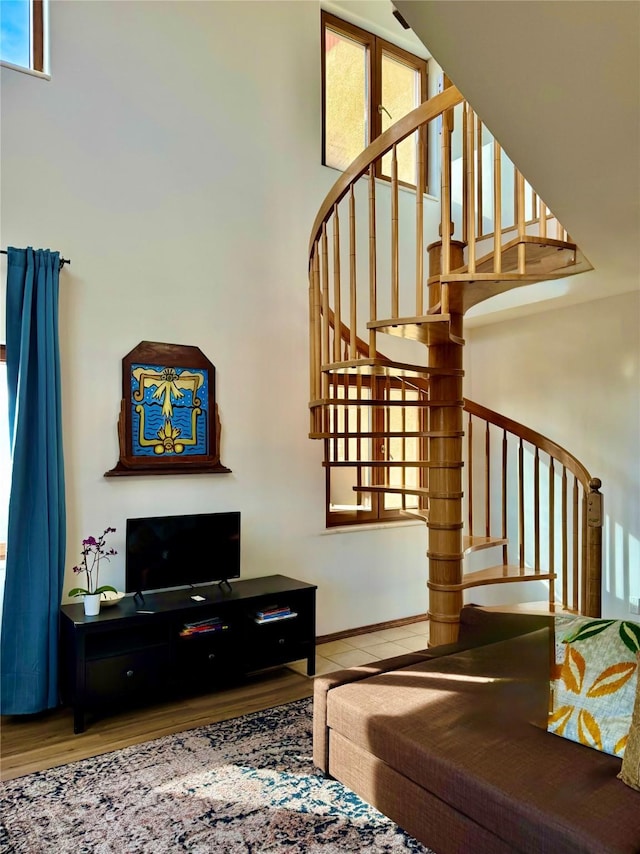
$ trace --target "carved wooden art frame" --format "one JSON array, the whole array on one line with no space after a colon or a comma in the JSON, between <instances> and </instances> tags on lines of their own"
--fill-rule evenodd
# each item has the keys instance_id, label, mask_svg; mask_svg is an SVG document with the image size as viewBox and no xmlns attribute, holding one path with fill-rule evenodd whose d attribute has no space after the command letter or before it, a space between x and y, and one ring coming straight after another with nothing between
<instances>
[{"instance_id":1,"label":"carved wooden art frame","mask_svg":"<svg viewBox=\"0 0 640 854\"><path fill-rule=\"evenodd\" d=\"M211 473L230 472L220 461L220 440L221 428L215 393L215 368L198 347L143 341L122 359L123 392L118 423L120 457L116 467L105 473L106 477L128 475Z\"/></svg>"}]
</instances>

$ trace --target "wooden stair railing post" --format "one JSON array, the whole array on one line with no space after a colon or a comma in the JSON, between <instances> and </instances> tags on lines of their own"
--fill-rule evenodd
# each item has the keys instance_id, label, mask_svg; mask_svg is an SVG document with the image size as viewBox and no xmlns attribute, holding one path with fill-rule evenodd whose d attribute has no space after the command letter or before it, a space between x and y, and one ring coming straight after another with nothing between
<instances>
[{"instance_id":1,"label":"wooden stair railing post","mask_svg":"<svg viewBox=\"0 0 640 854\"><path fill-rule=\"evenodd\" d=\"M587 555L586 592L585 615L599 617L601 614L601 585L602 549L603 498L599 491L601 484L601 479L593 478L589 484L589 492L587 498Z\"/></svg>"},{"instance_id":2,"label":"wooden stair railing post","mask_svg":"<svg viewBox=\"0 0 640 854\"><path fill-rule=\"evenodd\" d=\"M427 554L429 566L429 642L432 646L457 641L460 616L464 595L459 587L462 579L463 554L462 543L463 514L462 503L462 467L451 467L450 463L461 463L463 435L462 376L463 348L459 344L432 344L429 349L429 367L460 370L460 375L440 376L435 372L431 375L429 417L430 433L441 434L429 437L429 486L428 549ZM462 317L454 314L451 318L451 332L462 337Z\"/></svg>"}]
</instances>

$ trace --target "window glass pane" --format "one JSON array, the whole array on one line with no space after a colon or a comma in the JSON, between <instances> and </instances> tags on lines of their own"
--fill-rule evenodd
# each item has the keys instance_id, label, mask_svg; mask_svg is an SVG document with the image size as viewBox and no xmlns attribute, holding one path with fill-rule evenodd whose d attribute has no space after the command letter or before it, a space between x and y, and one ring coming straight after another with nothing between
<instances>
[{"instance_id":1,"label":"window glass pane","mask_svg":"<svg viewBox=\"0 0 640 854\"><path fill-rule=\"evenodd\" d=\"M463 240L464 230L463 224L464 214L463 198L464 194L464 165L463 153L464 147L463 124L463 104L458 104L453 111L453 127L451 135L451 219L454 224L452 236L459 240Z\"/></svg>"},{"instance_id":2,"label":"window glass pane","mask_svg":"<svg viewBox=\"0 0 640 854\"><path fill-rule=\"evenodd\" d=\"M330 484L329 507L330 511L352 510L371 511L371 493L357 493L353 487L358 485L365 486L370 485L370 469L356 466L341 466L330 468ZM370 406L340 405L331 408L329 418L332 432L340 433L371 432L371 419ZM371 459L371 439L341 438L329 442L329 455L332 462L363 461ZM357 399L359 392L361 399L371 398L369 389L360 389L350 386L348 390L348 399ZM345 399L345 388L339 385L333 393L340 399Z\"/></svg>"},{"instance_id":3,"label":"window glass pane","mask_svg":"<svg viewBox=\"0 0 640 854\"><path fill-rule=\"evenodd\" d=\"M530 184L525 179L524 183L525 203L525 221L532 221L537 214L534 204L534 195Z\"/></svg>"},{"instance_id":4,"label":"window glass pane","mask_svg":"<svg viewBox=\"0 0 640 854\"><path fill-rule=\"evenodd\" d=\"M0 58L4 61L27 68L30 68L30 0L0 0Z\"/></svg>"},{"instance_id":5,"label":"window glass pane","mask_svg":"<svg viewBox=\"0 0 640 854\"><path fill-rule=\"evenodd\" d=\"M494 181L494 140L490 131L484 126L481 127L482 167L482 222L480 234L491 234L494 230L494 189L493 185Z\"/></svg>"},{"instance_id":6,"label":"window glass pane","mask_svg":"<svg viewBox=\"0 0 640 854\"><path fill-rule=\"evenodd\" d=\"M416 432L420 430L420 407L389 407L389 432ZM419 440L414 437L407 438L395 437L390 437L387 443L389 460L408 461L420 459L419 452ZM418 468L410 467L391 467L388 471L388 481L391 486L398 487L419 487ZM419 501L418 496L387 493L384 496L384 506L385 510L396 509L414 509L418 507ZM413 401L418 399L418 392L410 390L396 389L389 389L389 397L393 400L407 400Z\"/></svg>"},{"instance_id":7,"label":"window glass pane","mask_svg":"<svg viewBox=\"0 0 640 854\"><path fill-rule=\"evenodd\" d=\"M502 149L501 156L501 174L502 228L513 227L515 223L515 171L512 163Z\"/></svg>"},{"instance_id":8,"label":"window glass pane","mask_svg":"<svg viewBox=\"0 0 640 854\"><path fill-rule=\"evenodd\" d=\"M367 147L369 135L367 109L369 81L367 71L367 47L326 27L325 32L325 164L343 170Z\"/></svg>"},{"instance_id":9,"label":"window glass pane","mask_svg":"<svg viewBox=\"0 0 640 854\"><path fill-rule=\"evenodd\" d=\"M382 76L381 87L383 109L381 113L383 132L420 104L420 76L417 70L394 57L383 53L381 72ZM413 134L397 147L398 171L398 179L407 183L416 184L416 156L417 134ZM391 176L391 153L383 158L382 172L387 176Z\"/></svg>"}]
</instances>

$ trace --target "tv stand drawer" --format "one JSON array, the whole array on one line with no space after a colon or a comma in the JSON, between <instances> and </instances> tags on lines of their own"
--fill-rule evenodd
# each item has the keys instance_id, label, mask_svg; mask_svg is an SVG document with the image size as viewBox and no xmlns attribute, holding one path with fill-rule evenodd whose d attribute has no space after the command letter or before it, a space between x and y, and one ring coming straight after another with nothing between
<instances>
[{"instance_id":1,"label":"tv stand drawer","mask_svg":"<svg viewBox=\"0 0 640 854\"><path fill-rule=\"evenodd\" d=\"M112 656L86 662L86 683L85 688L87 705L93 708L97 703L104 704L117 703L126 698L137 698L146 694L157 695L167 689L167 670L166 663L170 656L170 648L164 645L139 650L128 654Z\"/></svg>"}]
</instances>

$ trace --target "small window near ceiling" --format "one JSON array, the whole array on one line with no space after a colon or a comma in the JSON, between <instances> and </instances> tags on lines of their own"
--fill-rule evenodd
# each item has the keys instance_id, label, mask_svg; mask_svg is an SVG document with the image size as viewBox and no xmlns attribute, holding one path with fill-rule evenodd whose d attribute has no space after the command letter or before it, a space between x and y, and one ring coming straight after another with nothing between
<instances>
[{"instance_id":1,"label":"small window near ceiling","mask_svg":"<svg viewBox=\"0 0 640 854\"><path fill-rule=\"evenodd\" d=\"M344 171L368 145L393 124L417 107L427 98L427 65L426 61L364 30L322 11L323 130L323 164ZM426 136L417 132L398 145L398 178L404 184L416 187L418 180L418 147L422 145L426 164ZM378 177L390 177L391 167L389 154L378 167Z\"/></svg>"},{"instance_id":2,"label":"small window near ceiling","mask_svg":"<svg viewBox=\"0 0 640 854\"><path fill-rule=\"evenodd\" d=\"M0 0L0 62L20 68L42 72L44 71L44 0Z\"/></svg>"}]
</instances>

